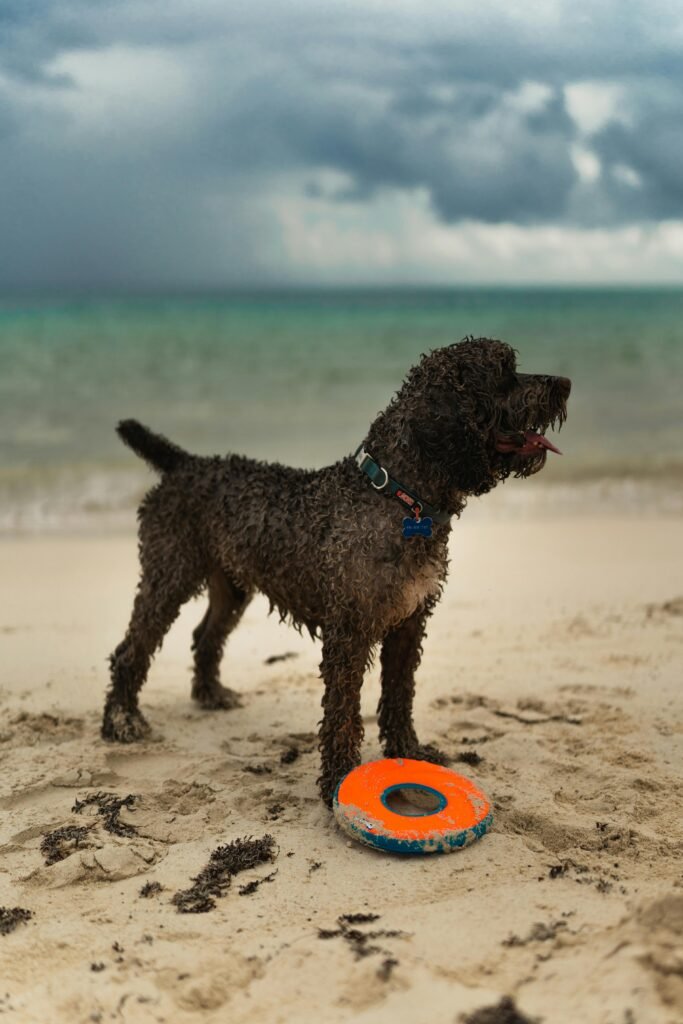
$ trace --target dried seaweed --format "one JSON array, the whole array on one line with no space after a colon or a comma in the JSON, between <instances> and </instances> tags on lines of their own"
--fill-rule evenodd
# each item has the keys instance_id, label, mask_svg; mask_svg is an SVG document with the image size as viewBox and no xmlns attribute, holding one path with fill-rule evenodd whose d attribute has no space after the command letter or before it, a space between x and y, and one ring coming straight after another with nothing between
<instances>
[{"instance_id":1,"label":"dried seaweed","mask_svg":"<svg viewBox=\"0 0 683 1024\"><path fill-rule=\"evenodd\" d=\"M240 887L238 891L240 895L250 895L258 889L261 884L272 882L277 874L277 869L270 874L258 879L256 879Z\"/></svg>"},{"instance_id":2,"label":"dried seaweed","mask_svg":"<svg viewBox=\"0 0 683 1024\"><path fill-rule=\"evenodd\" d=\"M15 930L19 923L26 922L33 917L33 911L18 907L8 908L0 905L0 935L5 935L10 933Z\"/></svg>"},{"instance_id":3,"label":"dried seaweed","mask_svg":"<svg viewBox=\"0 0 683 1024\"><path fill-rule=\"evenodd\" d=\"M179 913L206 913L214 908L216 898L222 897L230 886L233 876L267 861L272 861L276 855L275 841L272 836L267 834L260 839L249 837L243 839L239 838L228 844L217 848L213 851L205 868L192 880L194 884L186 890L180 890L171 898Z\"/></svg>"},{"instance_id":4,"label":"dried seaweed","mask_svg":"<svg viewBox=\"0 0 683 1024\"><path fill-rule=\"evenodd\" d=\"M84 807L93 805L97 807L97 812L104 820L103 826L106 831L121 837L132 837L138 835L137 828L121 821L119 817L122 808L132 809L137 797L130 794L122 799L111 793L100 792L90 795L81 800L76 800L72 808L73 812L80 813Z\"/></svg>"},{"instance_id":5,"label":"dried seaweed","mask_svg":"<svg viewBox=\"0 0 683 1024\"><path fill-rule=\"evenodd\" d=\"M292 745L282 752L280 759L281 764L290 764L294 762L299 758L300 754L299 748L295 745Z\"/></svg>"},{"instance_id":6,"label":"dried seaweed","mask_svg":"<svg viewBox=\"0 0 683 1024\"><path fill-rule=\"evenodd\" d=\"M86 846L86 839L91 829L87 826L81 826L69 825L57 829L44 835L40 847L41 852L45 860L45 864L49 866L66 859L73 852Z\"/></svg>"},{"instance_id":7,"label":"dried seaweed","mask_svg":"<svg viewBox=\"0 0 683 1024\"><path fill-rule=\"evenodd\" d=\"M476 767L482 762L483 758L475 750L461 752L455 756L455 761L458 762L465 763L471 766Z\"/></svg>"},{"instance_id":8,"label":"dried seaweed","mask_svg":"<svg viewBox=\"0 0 683 1024\"><path fill-rule=\"evenodd\" d=\"M567 920L556 920L546 924L539 922L535 923L531 929L528 935L524 938L514 934L503 940L503 945L508 947L523 946L535 942L540 942L551 941L555 939L559 932L567 928Z\"/></svg>"},{"instance_id":9,"label":"dried seaweed","mask_svg":"<svg viewBox=\"0 0 683 1024\"><path fill-rule=\"evenodd\" d=\"M157 881L149 881L144 884L139 891L139 896L142 898L149 898L163 891L163 886Z\"/></svg>"},{"instance_id":10,"label":"dried seaweed","mask_svg":"<svg viewBox=\"0 0 683 1024\"><path fill-rule=\"evenodd\" d=\"M363 913L341 915L337 920L338 929L318 929L318 938L325 940L341 937L349 947L357 960L376 953L391 956L388 951L377 945L371 944L371 940L380 938L403 937L406 933L399 930L380 930L365 932L349 926L353 925L371 923L379 920L379 915Z\"/></svg>"},{"instance_id":11,"label":"dried seaweed","mask_svg":"<svg viewBox=\"0 0 683 1024\"><path fill-rule=\"evenodd\" d=\"M504 997L499 1003L493 1006L480 1009L465 1017L461 1017L462 1024L538 1024L538 1018L531 1018L521 1013L516 1006L514 1000L509 997Z\"/></svg>"}]
</instances>

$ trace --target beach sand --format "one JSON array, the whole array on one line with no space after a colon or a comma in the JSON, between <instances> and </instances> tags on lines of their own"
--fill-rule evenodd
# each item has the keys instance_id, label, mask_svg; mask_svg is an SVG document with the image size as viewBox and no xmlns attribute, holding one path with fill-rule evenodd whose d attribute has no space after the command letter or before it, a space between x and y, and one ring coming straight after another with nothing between
<instances>
[{"instance_id":1,"label":"beach sand","mask_svg":"<svg viewBox=\"0 0 683 1024\"><path fill-rule=\"evenodd\" d=\"M133 536L16 538L0 544L0 809L0 906L26 908L34 916L0 938L0 1018L9 1022L323 1022L459 1022L512 1022L511 1012L477 1017L475 1012L511 996L523 1021L537 1018L550 1024L673 1024L683 1019L683 694L683 528L678 520L610 516L486 518L466 511L453 533L451 577L430 629L418 678L416 717L419 735L454 754L478 754L481 762L453 764L487 791L495 807L494 829L478 843L452 855L400 859L348 842L316 795L316 728L320 715L319 646L277 621L258 598L229 642L222 679L245 695L241 709L204 713L189 702L190 633L204 611L200 602L185 608L154 664L141 701L155 732L149 742L129 747L106 744L98 737L108 654L123 635L138 571ZM190 885L216 847L238 838L268 835L277 843L276 859L238 875L208 914L180 914L170 898ZM379 672L374 668L364 685L365 760L379 757L375 720ZM46 834L66 826L86 828L62 848L65 858L48 865L40 846ZM100 791L136 798L108 821L93 804L73 805ZM352 914L377 915L376 921L337 923ZM163 888L141 897L141 887L156 882Z\"/></svg>"}]
</instances>

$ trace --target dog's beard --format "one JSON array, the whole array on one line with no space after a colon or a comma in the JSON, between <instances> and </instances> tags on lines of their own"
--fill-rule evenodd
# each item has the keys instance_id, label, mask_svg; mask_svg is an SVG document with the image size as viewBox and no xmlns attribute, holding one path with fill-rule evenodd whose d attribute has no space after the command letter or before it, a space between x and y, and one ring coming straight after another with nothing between
<instances>
[{"instance_id":1,"label":"dog's beard","mask_svg":"<svg viewBox=\"0 0 683 1024\"><path fill-rule=\"evenodd\" d=\"M498 421L491 431L492 445L494 452L492 459L492 470L499 479L511 475L518 477L528 477L537 473L545 466L549 450L562 455L559 448L545 436L547 431L555 428L559 431L567 415L565 402L556 398L551 388L541 393L531 389L525 389L516 395L499 411Z\"/></svg>"},{"instance_id":2,"label":"dog's beard","mask_svg":"<svg viewBox=\"0 0 683 1024\"><path fill-rule=\"evenodd\" d=\"M509 465L509 470L510 474L517 478L523 478L531 476L539 472L545 466L547 459L547 451L543 448L539 453L532 455L512 455Z\"/></svg>"}]
</instances>

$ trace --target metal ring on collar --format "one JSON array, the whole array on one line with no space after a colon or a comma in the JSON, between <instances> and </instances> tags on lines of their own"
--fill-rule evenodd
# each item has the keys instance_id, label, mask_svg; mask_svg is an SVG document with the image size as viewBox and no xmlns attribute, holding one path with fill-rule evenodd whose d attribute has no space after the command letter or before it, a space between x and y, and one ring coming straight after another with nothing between
<instances>
[{"instance_id":1,"label":"metal ring on collar","mask_svg":"<svg viewBox=\"0 0 683 1024\"><path fill-rule=\"evenodd\" d=\"M382 490L387 484L389 480L389 475L387 471L384 467L378 465L378 467L384 474L384 480L381 484L377 484L371 480L371 485L377 490Z\"/></svg>"}]
</instances>

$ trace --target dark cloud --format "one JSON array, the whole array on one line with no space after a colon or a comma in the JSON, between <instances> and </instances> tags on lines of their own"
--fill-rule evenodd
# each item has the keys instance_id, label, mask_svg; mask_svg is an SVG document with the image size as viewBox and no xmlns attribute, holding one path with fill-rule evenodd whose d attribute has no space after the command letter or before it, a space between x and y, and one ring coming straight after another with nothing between
<instances>
[{"instance_id":1,"label":"dark cloud","mask_svg":"<svg viewBox=\"0 0 683 1024\"><path fill-rule=\"evenodd\" d=\"M448 3L394 5L355 1L322 3L269 0L250 9L209 0L5 0L0 11L0 135L4 179L0 202L0 285L26 282L209 283L266 276L277 262L266 200L286 188L336 204L371 203L386 190L423 191L441 222L476 220L488 223L610 225L682 216L683 76L678 15L667 3L621 2L519 6ZM568 112L565 87L581 80L619 84L622 105L594 129L584 127ZM575 160L577 145L599 158L601 173L582 178ZM120 74L125 102L117 100L116 81L99 96L97 54L109 76ZM82 54L95 54L95 68L77 63ZM337 173L341 181L325 182L324 172Z\"/></svg>"},{"instance_id":2,"label":"dark cloud","mask_svg":"<svg viewBox=\"0 0 683 1024\"><path fill-rule=\"evenodd\" d=\"M667 80L649 96L647 88L642 88L632 108L629 124L611 123L598 133L593 141L593 148L602 160L608 181L609 198L612 202L618 216L624 217L624 211L629 211L631 217L658 219L681 217L683 210L683 83L677 84Z\"/></svg>"}]
</instances>

